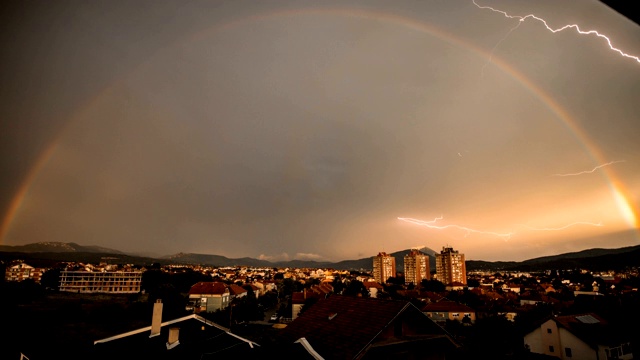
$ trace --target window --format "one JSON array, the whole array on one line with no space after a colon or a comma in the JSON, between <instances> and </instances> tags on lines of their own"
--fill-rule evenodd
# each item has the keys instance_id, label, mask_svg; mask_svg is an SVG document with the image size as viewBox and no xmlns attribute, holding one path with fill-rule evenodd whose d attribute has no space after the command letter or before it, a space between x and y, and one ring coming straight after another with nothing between
<instances>
[{"instance_id":1,"label":"window","mask_svg":"<svg viewBox=\"0 0 640 360\"><path fill-rule=\"evenodd\" d=\"M621 347L612 347L614 348L610 348L609 351L605 351L607 352L607 358L614 359L618 359L621 355L622 357L622 351Z\"/></svg>"},{"instance_id":2,"label":"window","mask_svg":"<svg viewBox=\"0 0 640 360\"><path fill-rule=\"evenodd\" d=\"M552 332L551 328L547 328L547 333L551 334Z\"/></svg>"},{"instance_id":3,"label":"window","mask_svg":"<svg viewBox=\"0 0 640 360\"><path fill-rule=\"evenodd\" d=\"M554 347L553 346L549 346L549 352L553 352L552 353L554 352Z\"/></svg>"},{"instance_id":4,"label":"window","mask_svg":"<svg viewBox=\"0 0 640 360\"><path fill-rule=\"evenodd\" d=\"M565 348L565 353L566 357L572 357L572 352L571 348Z\"/></svg>"}]
</instances>

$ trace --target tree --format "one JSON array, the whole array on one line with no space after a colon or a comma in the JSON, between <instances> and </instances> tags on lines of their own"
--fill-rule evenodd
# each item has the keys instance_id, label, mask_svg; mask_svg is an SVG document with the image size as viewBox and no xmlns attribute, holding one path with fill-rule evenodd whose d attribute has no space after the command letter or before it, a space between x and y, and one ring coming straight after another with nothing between
<instances>
[{"instance_id":1,"label":"tree","mask_svg":"<svg viewBox=\"0 0 640 360\"><path fill-rule=\"evenodd\" d=\"M427 280L425 279L421 281L421 287L426 291L438 292L442 292L446 289L445 285L441 282L437 280L431 279Z\"/></svg>"},{"instance_id":2,"label":"tree","mask_svg":"<svg viewBox=\"0 0 640 360\"><path fill-rule=\"evenodd\" d=\"M304 287L299 281L295 281L290 278L287 278L283 280L280 292L280 298L283 299L291 296L293 292L297 292L302 291Z\"/></svg>"},{"instance_id":3,"label":"tree","mask_svg":"<svg viewBox=\"0 0 640 360\"><path fill-rule=\"evenodd\" d=\"M319 285L321 283L320 279L316 278L310 278L306 281L305 286L306 287L308 288L315 285Z\"/></svg>"},{"instance_id":4,"label":"tree","mask_svg":"<svg viewBox=\"0 0 640 360\"><path fill-rule=\"evenodd\" d=\"M362 282L358 280L351 280L347 285L343 291L343 295L350 296L355 296L368 297L369 295L368 291Z\"/></svg>"},{"instance_id":5,"label":"tree","mask_svg":"<svg viewBox=\"0 0 640 360\"><path fill-rule=\"evenodd\" d=\"M230 306L223 309L219 309L214 312L199 313L201 317L202 316L206 319L215 322L215 323L228 328L230 327L231 308Z\"/></svg>"},{"instance_id":6,"label":"tree","mask_svg":"<svg viewBox=\"0 0 640 360\"><path fill-rule=\"evenodd\" d=\"M339 294L341 294L345 287L345 285L342 281L341 277L340 276L336 276L332 282L332 285L334 293Z\"/></svg>"},{"instance_id":7,"label":"tree","mask_svg":"<svg viewBox=\"0 0 640 360\"><path fill-rule=\"evenodd\" d=\"M386 283L403 286L405 283L405 277L401 274L399 274L399 275L395 277L391 277L388 279L387 279Z\"/></svg>"},{"instance_id":8,"label":"tree","mask_svg":"<svg viewBox=\"0 0 640 360\"><path fill-rule=\"evenodd\" d=\"M240 298L235 299L231 305L231 317L232 323L245 322L245 321L264 320L264 311L262 311L258 305L258 302L255 296L247 296Z\"/></svg>"},{"instance_id":9,"label":"tree","mask_svg":"<svg viewBox=\"0 0 640 360\"><path fill-rule=\"evenodd\" d=\"M271 290L258 298L258 300L259 304L263 306L263 308L268 308L266 309L272 308L276 306L278 302L278 295L277 291L273 290Z\"/></svg>"},{"instance_id":10,"label":"tree","mask_svg":"<svg viewBox=\"0 0 640 360\"><path fill-rule=\"evenodd\" d=\"M41 285L46 289L51 290L58 291L60 284L60 278L61 270L58 268L47 270L47 271L43 273L41 280Z\"/></svg>"},{"instance_id":11,"label":"tree","mask_svg":"<svg viewBox=\"0 0 640 360\"><path fill-rule=\"evenodd\" d=\"M473 288L480 287L480 282L476 279L468 279L467 282L467 286Z\"/></svg>"}]
</instances>

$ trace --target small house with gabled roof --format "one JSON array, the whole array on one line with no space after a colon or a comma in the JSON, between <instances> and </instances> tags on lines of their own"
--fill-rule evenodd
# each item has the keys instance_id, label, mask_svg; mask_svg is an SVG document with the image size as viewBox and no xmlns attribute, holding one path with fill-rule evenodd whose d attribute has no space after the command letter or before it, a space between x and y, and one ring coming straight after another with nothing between
<instances>
[{"instance_id":1,"label":"small house with gabled roof","mask_svg":"<svg viewBox=\"0 0 640 360\"><path fill-rule=\"evenodd\" d=\"M221 282L199 282L192 286L189 291L189 308L193 307L194 313L205 312L214 312L218 310L226 308L229 304L230 298L230 292L226 284Z\"/></svg>"},{"instance_id":2,"label":"small house with gabled roof","mask_svg":"<svg viewBox=\"0 0 640 360\"><path fill-rule=\"evenodd\" d=\"M255 357L259 348L259 344L232 333L227 329L203 318L195 314L167 321L162 322L162 302L155 302L153 312L151 326L137 329L94 341L94 359L100 360L115 359L133 360L143 359L166 360L199 360L229 358L250 358Z\"/></svg>"},{"instance_id":3,"label":"small house with gabled roof","mask_svg":"<svg viewBox=\"0 0 640 360\"><path fill-rule=\"evenodd\" d=\"M524 336L524 345L533 353L555 356L561 359L583 359L587 360L616 359L624 360L633 358L633 354L629 340L620 329L615 328L595 313L561 316L550 318Z\"/></svg>"},{"instance_id":4,"label":"small house with gabled roof","mask_svg":"<svg viewBox=\"0 0 640 360\"><path fill-rule=\"evenodd\" d=\"M410 302L334 295L318 301L282 330L278 337L278 356L286 358L304 351L312 358L337 359L387 359L402 355L405 359L409 353L412 359L444 359L446 355L457 351L459 346L446 331L432 321Z\"/></svg>"}]
</instances>

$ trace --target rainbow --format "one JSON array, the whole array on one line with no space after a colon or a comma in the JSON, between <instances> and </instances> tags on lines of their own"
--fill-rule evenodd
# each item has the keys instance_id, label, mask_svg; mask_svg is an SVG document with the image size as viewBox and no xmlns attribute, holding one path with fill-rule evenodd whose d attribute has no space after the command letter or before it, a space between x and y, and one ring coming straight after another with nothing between
<instances>
[{"instance_id":1,"label":"rainbow","mask_svg":"<svg viewBox=\"0 0 640 360\"><path fill-rule=\"evenodd\" d=\"M560 106L552 97L517 69L490 52L433 26L407 16L368 9L354 8L308 8L280 10L250 16L240 17L205 29L192 34L185 42L193 42L214 32L219 32L255 22L295 17L312 16L329 16L370 20L403 27L432 36L458 47L464 48L480 55L521 84L546 105L574 135L596 164L603 164L611 159L605 159L598 147L570 115L567 111ZM105 94L118 83L117 79L78 109L59 133L40 155L34 165L25 177L15 195L6 210L0 226L0 244L3 243L12 223L29 191L30 186L34 182L42 168L56 151L59 142L66 131L82 118L82 114L93 106ZM601 169L621 215L632 229L637 229L637 211L628 201L624 185L609 166ZM129 74L134 73L152 60L152 55L146 61L138 65ZM177 43L170 43L162 49L172 48Z\"/></svg>"}]
</instances>

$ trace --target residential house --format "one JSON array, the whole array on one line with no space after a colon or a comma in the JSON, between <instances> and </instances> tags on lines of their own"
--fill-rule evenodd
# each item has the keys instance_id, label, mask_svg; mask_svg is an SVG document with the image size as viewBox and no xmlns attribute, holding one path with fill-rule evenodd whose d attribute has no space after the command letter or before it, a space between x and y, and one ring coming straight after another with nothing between
<instances>
[{"instance_id":1,"label":"residential house","mask_svg":"<svg viewBox=\"0 0 640 360\"><path fill-rule=\"evenodd\" d=\"M464 283L456 281L455 281L446 285L445 288L447 291L459 291L464 290L465 287L466 289L466 285Z\"/></svg>"},{"instance_id":2,"label":"residential house","mask_svg":"<svg viewBox=\"0 0 640 360\"><path fill-rule=\"evenodd\" d=\"M266 292L265 288L265 284L259 281L256 281L251 284L253 290L257 297L264 295Z\"/></svg>"},{"instance_id":3,"label":"residential house","mask_svg":"<svg viewBox=\"0 0 640 360\"><path fill-rule=\"evenodd\" d=\"M550 318L524 336L524 345L533 353L555 356L561 359L601 360L616 359L625 360L634 358L629 340L625 337L623 332L609 325L604 319L593 313L578 315L559 316Z\"/></svg>"},{"instance_id":4,"label":"residential house","mask_svg":"<svg viewBox=\"0 0 640 360\"><path fill-rule=\"evenodd\" d=\"M442 359L458 350L458 345L442 328L433 322L408 301L398 301L336 295L332 295L317 302L281 331L278 337L278 358L290 358L300 355L300 351L304 350L308 358L323 359L387 359L399 356L414 359Z\"/></svg>"},{"instance_id":5,"label":"residential house","mask_svg":"<svg viewBox=\"0 0 640 360\"><path fill-rule=\"evenodd\" d=\"M253 292L253 293L257 300L261 294L261 288L258 287L252 284L245 285L249 287L250 287Z\"/></svg>"},{"instance_id":6,"label":"residential house","mask_svg":"<svg viewBox=\"0 0 640 360\"><path fill-rule=\"evenodd\" d=\"M475 323L476 319L476 311L468 306L454 301L446 300L440 300L442 301L428 303L420 310L432 320L440 325L444 325L447 320L457 320L466 323Z\"/></svg>"},{"instance_id":7,"label":"residential house","mask_svg":"<svg viewBox=\"0 0 640 360\"><path fill-rule=\"evenodd\" d=\"M521 289L521 285L520 284L510 283L503 283L501 287L503 291L508 292L520 293Z\"/></svg>"},{"instance_id":8,"label":"residential house","mask_svg":"<svg viewBox=\"0 0 640 360\"><path fill-rule=\"evenodd\" d=\"M377 294L383 291L383 287L378 283L374 281L366 281L364 282L363 283L364 287L366 288L371 298L377 298Z\"/></svg>"},{"instance_id":9,"label":"residential house","mask_svg":"<svg viewBox=\"0 0 640 360\"><path fill-rule=\"evenodd\" d=\"M241 298L247 295L248 291L242 287L238 285L234 284L230 284L232 285L228 285L228 287L230 294L232 300L236 298Z\"/></svg>"},{"instance_id":10,"label":"residential house","mask_svg":"<svg viewBox=\"0 0 640 360\"><path fill-rule=\"evenodd\" d=\"M151 326L146 327L115 335L111 337L94 341L95 354L92 358L99 360L115 359L134 360L143 359L178 360L198 360L228 358L254 358L259 348L258 344L229 332L229 330L203 318L195 314L168 321L162 322L162 302L156 302L154 306Z\"/></svg>"},{"instance_id":11,"label":"residential house","mask_svg":"<svg viewBox=\"0 0 640 360\"><path fill-rule=\"evenodd\" d=\"M26 264L27 263L19 262L13 265L6 268L5 275L5 281L21 281L29 279L33 280L35 282L39 283L43 274L47 269L41 268L36 268Z\"/></svg>"},{"instance_id":12,"label":"residential house","mask_svg":"<svg viewBox=\"0 0 640 360\"><path fill-rule=\"evenodd\" d=\"M310 290L320 295L327 296L333 293L333 287L330 282L326 282L324 281L320 284L311 286Z\"/></svg>"},{"instance_id":13,"label":"residential house","mask_svg":"<svg viewBox=\"0 0 640 360\"><path fill-rule=\"evenodd\" d=\"M230 292L225 283L219 282L199 282L192 286L189 292L189 304L188 309L193 308L195 313L204 312L214 312L218 310L226 308L229 304L230 300Z\"/></svg>"},{"instance_id":14,"label":"residential house","mask_svg":"<svg viewBox=\"0 0 640 360\"><path fill-rule=\"evenodd\" d=\"M265 292L275 290L277 290L277 286L275 282L271 280L264 280L259 283L263 284Z\"/></svg>"}]
</instances>

